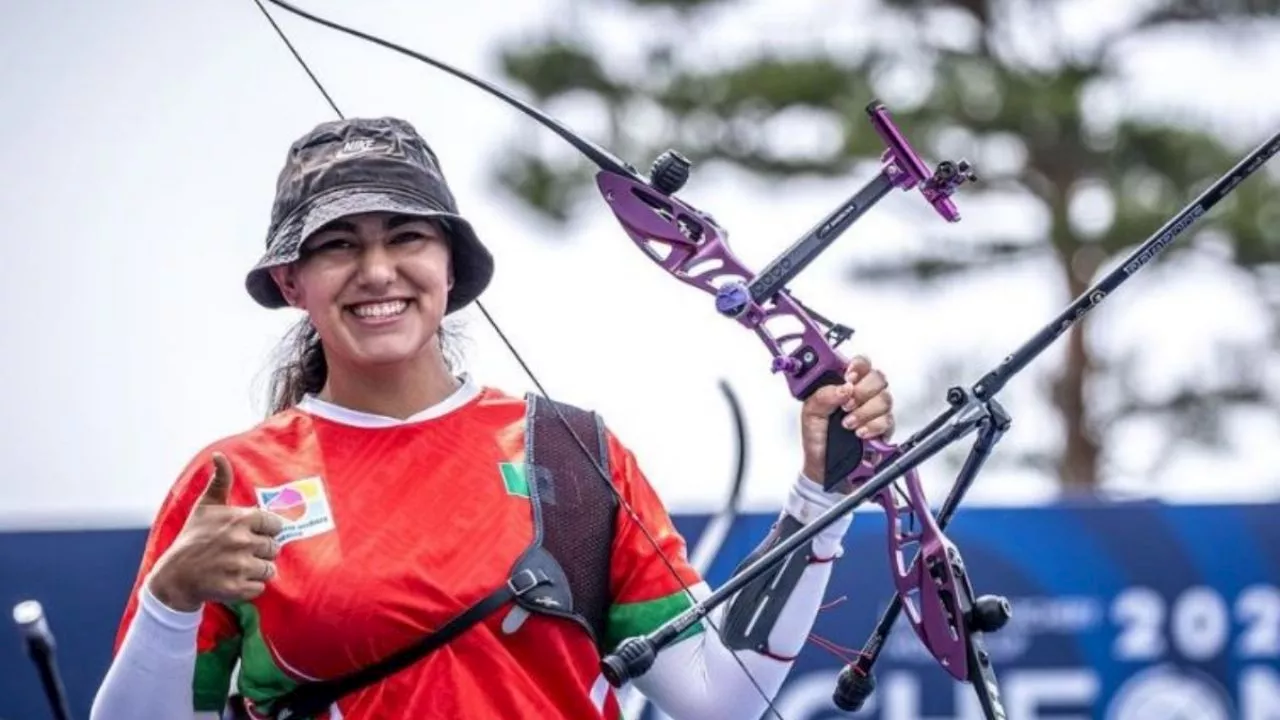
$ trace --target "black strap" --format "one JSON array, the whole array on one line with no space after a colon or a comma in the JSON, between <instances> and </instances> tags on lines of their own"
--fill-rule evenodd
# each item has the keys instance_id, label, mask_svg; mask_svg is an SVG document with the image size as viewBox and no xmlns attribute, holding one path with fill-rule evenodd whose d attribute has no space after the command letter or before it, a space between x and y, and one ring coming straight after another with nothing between
<instances>
[{"instance_id":1,"label":"black strap","mask_svg":"<svg viewBox=\"0 0 1280 720\"><path fill-rule=\"evenodd\" d=\"M416 643L376 663L337 679L303 683L271 704L271 715L276 720L296 720L314 716L328 709L332 703L346 695L407 667L448 642L506 604L551 581L550 577L542 569L525 567L518 570L500 587Z\"/></svg>"}]
</instances>

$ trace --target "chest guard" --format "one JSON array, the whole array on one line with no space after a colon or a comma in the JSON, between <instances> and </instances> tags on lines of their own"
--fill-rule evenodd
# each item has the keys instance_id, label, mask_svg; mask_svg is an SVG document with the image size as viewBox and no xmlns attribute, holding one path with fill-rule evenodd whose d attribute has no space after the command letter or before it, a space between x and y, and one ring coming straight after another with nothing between
<instances>
[{"instance_id":1,"label":"chest guard","mask_svg":"<svg viewBox=\"0 0 1280 720\"><path fill-rule=\"evenodd\" d=\"M560 581L542 585L515 601L527 610L573 619L590 633L600 653L609 604L609 571L618 502L612 490L605 486L604 477L612 481L604 424L597 414L531 394L526 396L528 411L526 421L526 458L535 531L535 541L518 564L538 567L543 562L560 569ZM556 413L561 413L572 429L572 435ZM585 454L575 435L587 447Z\"/></svg>"}]
</instances>

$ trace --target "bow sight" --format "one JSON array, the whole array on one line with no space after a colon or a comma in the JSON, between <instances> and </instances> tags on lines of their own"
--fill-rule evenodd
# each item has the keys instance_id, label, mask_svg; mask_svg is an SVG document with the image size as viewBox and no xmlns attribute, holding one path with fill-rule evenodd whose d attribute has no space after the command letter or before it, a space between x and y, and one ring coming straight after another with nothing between
<instances>
[{"instance_id":1,"label":"bow sight","mask_svg":"<svg viewBox=\"0 0 1280 720\"><path fill-rule=\"evenodd\" d=\"M1007 600L993 596L976 597L962 555L943 533L977 474L1012 421L995 397L1010 379L1280 150L1279 132L1248 155L1019 348L969 388L955 386L946 391L946 409L900 445L862 440L842 427L842 409L829 419L824 487L848 492L838 503L735 574L711 594L649 634L628 639L601 661L602 674L616 687L646 672L662 649L733 596L843 516L872 499L886 511L889 559L895 595L855 662L842 669L832 700L846 711L859 708L874 686L870 671L896 621L903 614L926 649L954 679L972 684L987 720L1005 719L995 675L982 636L1003 626L1012 614ZM427 63L488 92L536 120L568 142L598 166L597 187L631 241L672 276L713 296L717 311L756 333L772 357L771 370L784 376L792 396L802 401L824 385L842 384L848 361L836 349L853 331L805 307L785 286L892 189L915 190L949 223L960 219L950 196L975 176L967 161L942 161L932 172L899 131L882 105L873 102L866 109L871 125L885 145L880 172L758 273L750 271L730 250L724 233L711 217L674 196L688 180L692 163L673 149L654 160L647 177L606 150L497 87L439 60L306 12L282 0L268 0L291 13ZM918 466L954 442L976 432L974 443L936 518L931 513L917 473ZM322 92L323 88L263 6L255 1ZM770 326L778 320L796 322L803 330L777 335ZM613 489L608 473L593 460L603 482ZM734 659L754 685L755 679L735 653ZM541 385L525 365L529 376L545 395ZM902 478L906 492L893 484Z\"/></svg>"}]
</instances>

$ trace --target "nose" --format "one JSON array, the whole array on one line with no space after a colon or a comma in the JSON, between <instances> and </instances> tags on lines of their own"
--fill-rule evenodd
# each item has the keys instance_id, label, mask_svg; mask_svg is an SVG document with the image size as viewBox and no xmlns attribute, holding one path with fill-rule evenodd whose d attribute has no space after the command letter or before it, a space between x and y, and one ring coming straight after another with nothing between
<instances>
[{"instance_id":1,"label":"nose","mask_svg":"<svg viewBox=\"0 0 1280 720\"><path fill-rule=\"evenodd\" d=\"M382 243L366 243L360 254L357 269L357 281L362 289L375 292L384 290L393 284L397 275L395 259Z\"/></svg>"}]
</instances>

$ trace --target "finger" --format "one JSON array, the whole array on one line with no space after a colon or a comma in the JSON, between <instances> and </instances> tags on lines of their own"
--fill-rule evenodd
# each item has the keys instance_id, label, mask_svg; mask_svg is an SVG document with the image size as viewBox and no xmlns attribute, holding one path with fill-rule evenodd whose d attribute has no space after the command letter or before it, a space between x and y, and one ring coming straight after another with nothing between
<instances>
[{"instance_id":1,"label":"finger","mask_svg":"<svg viewBox=\"0 0 1280 720\"><path fill-rule=\"evenodd\" d=\"M873 398L884 393L888 386L886 377L879 371L872 371L853 386L852 393L852 402L857 405L867 402Z\"/></svg>"},{"instance_id":2,"label":"finger","mask_svg":"<svg viewBox=\"0 0 1280 720\"><path fill-rule=\"evenodd\" d=\"M268 569L262 563L266 561L256 561L253 566L243 570L235 580L222 595L229 601L238 601L251 600L261 595L265 592L268 580L275 575L274 569ZM268 579L263 579L264 575Z\"/></svg>"},{"instance_id":3,"label":"finger","mask_svg":"<svg viewBox=\"0 0 1280 720\"><path fill-rule=\"evenodd\" d=\"M277 514L262 510L254 510L250 520L250 530L256 534L273 537L279 534L283 529L283 520Z\"/></svg>"},{"instance_id":4,"label":"finger","mask_svg":"<svg viewBox=\"0 0 1280 720\"><path fill-rule=\"evenodd\" d=\"M255 535L250 545L252 553L255 557L265 560L273 560L278 556L280 548L279 544L274 538Z\"/></svg>"},{"instance_id":5,"label":"finger","mask_svg":"<svg viewBox=\"0 0 1280 720\"><path fill-rule=\"evenodd\" d=\"M848 400L852 392L852 386L847 384L824 386L815 391L808 399L805 404L806 412L810 412L820 416L825 416L830 414Z\"/></svg>"},{"instance_id":6,"label":"finger","mask_svg":"<svg viewBox=\"0 0 1280 720\"><path fill-rule=\"evenodd\" d=\"M856 434L863 439L879 438L887 441L894 428L892 416L888 415L883 415L868 422L857 429Z\"/></svg>"},{"instance_id":7,"label":"finger","mask_svg":"<svg viewBox=\"0 0 1280 720\"><path fill-rule=\"evenodd\" d=\"M265 583L254 581L241 581L240 588L230 599L232 601L250 601L262 595L266 589Z\"/></svg>"},{"instance_id":8,"label":"finger","mask_svg":"<svg viewBox=\"0 0 1280 720\"><path fill-rule=\"evenodd\" d=\"M873 397L866 402L860 405L845 418L843 422L844 426L849 429L855 429L888 414L891 406L890 398L887 391Z\"/></svg>"},{"instance_id":9,"label":"finger","mask_svg":"<svg viewBox=\"0 0 1280 720\"><path fill-rule=\"evenodd\" d=\"M214 452L213 457L214 471L213 475L197 503L203 505L226 505L233 477L232 469L228 460L222 453Z\"/></svg>"},{"instance_id":10,"label":"finger","mask_svg":"<svg viewBox=\"0 0 1280 720\"><path fill-rule=\"evenodd\" d=\"M265 583L271 580L276 574L276 565L273 561L259 558L246 559L242 571L242 577L248 581Z\"/></svg>"},{"instance_id":11,"label":"finger","mask_svg":"<svg viewBox=\"0 0 1280 720\"><path fill-rule=\"evenodd\" d=\"M864 356L859 355L852 358L846 368L845 375L845 379L851 383L856 383L869 372L873 369L870 360Z\"/></svg>"},{"instance_id":12,"label":"finger","mask_svg":"<svg viewBox=\"0 0 1280 720\"><path fill-rule=\"evenodd\" d=\"M885 391L887 387L887 380L883 374L878 371L873 371L859 380L856 385L851 385L848 395L842 406L846 412L851 412L855 409L875 396Z\"/></svg>"}]
</instances>

